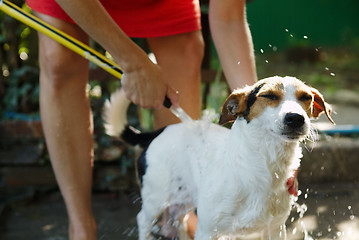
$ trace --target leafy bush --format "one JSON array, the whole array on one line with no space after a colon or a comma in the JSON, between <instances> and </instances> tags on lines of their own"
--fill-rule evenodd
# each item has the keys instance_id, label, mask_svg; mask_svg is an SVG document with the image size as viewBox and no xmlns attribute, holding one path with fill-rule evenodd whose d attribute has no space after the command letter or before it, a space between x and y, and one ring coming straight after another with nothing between
<instances>
[{"instance_id":1,"label":"leafy bush","mask_svg":"<svg viewBox=\"0 0 359 240\"><path fill-rule=\"evenodd\" d=\"M38 97L39 89L38 80L39 76L38 63L37 36L36 32L27 26L1 12L0 13L0 47L0 65L1 69L0 76L0 118L16 118L21 113L27 114L31 116L38 115ZM12 1L26 11L31 11L22 0Z\"/></svg>"}]
</instances>

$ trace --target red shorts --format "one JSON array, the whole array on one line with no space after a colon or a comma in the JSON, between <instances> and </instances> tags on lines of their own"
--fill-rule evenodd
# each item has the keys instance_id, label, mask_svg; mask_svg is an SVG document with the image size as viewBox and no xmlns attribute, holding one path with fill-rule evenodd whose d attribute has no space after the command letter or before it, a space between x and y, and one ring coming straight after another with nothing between
<instances>
[{"instance_id":1,"label":"red shorts","mask_svg":"<svg viewBox=\"0 0 359 240\"><path fill-rule=\"evenodd\" d=\"M128 36L138 38L143 38L167 36L172 35L195 31L201 29L199 0L102 0L100 1L114 20ZM27 4L35 11L69 22L74 23L74 22L62 9L54 0L27 0Z\"/></svg>"}]
</instances>

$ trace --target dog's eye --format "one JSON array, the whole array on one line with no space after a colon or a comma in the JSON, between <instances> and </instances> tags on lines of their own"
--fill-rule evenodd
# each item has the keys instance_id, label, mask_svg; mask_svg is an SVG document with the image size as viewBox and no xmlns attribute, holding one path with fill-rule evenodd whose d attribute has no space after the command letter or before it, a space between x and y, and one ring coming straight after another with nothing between
<instances>
[{"instance_id":1,"label":"dog's eye","mask_svg":"<svg viewBox=\"0 0 359 240\"><path fill-rule=\"evenodd\" d=\"M263 97L273 101L280 99L279 98L277 95L270 93L266 94L264 94L259 96L259 97Z\"/></svg>"},{"instance_id":2,"label":"dog's eye","mask_svg":"<svg viewBox=\"0 0 359 240\"><path fill-rule=\"evenodd\" d=\"M305 102L311 100L312 100L312 96L308 94L302 94L304 95L300 96L299 100L303 102Z\"/></svg>"}]
</instances>

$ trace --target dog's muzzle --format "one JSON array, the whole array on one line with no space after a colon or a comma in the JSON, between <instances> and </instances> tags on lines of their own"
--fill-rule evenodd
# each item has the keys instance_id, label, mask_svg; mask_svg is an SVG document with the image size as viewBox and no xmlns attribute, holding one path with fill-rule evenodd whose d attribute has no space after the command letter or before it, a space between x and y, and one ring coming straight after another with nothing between
<instances>
[{"instance_id":1,"label":"dog's muzzle","mask_svg":"<svg viewBox=\"0 0 359 240\"><path fill-rule=\"evenodd\" d=\"M299 114L295 113L287 113L285 116L284 120L284 124L287 126L292 129L296 129L301 128L304 124L305 120L303 116Z\"/></svg>"},{"instance_id":2,"label":"dog's muzzle","mask_svg":"<svg viewBox=\"0 0 359 240\"><path fill-rule=\"evenodd\" d=\"M304 134L305 136L305 119L301 114L295 113L287 113L284 118L283 124L284 122L284 128L283 135L289 138L290 139L296 139L302 137Z\"/></svg>"}]
</instances>

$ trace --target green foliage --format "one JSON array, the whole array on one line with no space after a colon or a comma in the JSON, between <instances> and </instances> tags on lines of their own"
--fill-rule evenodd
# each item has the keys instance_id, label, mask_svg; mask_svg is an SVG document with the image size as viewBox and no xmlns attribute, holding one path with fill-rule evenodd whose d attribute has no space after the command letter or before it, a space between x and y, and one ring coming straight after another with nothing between
<instances>
[{"instance_id":1,"label":"green foliage","mask_svg":"<svg viewBox=\"0 0 359 240\"><path fill-rule=\"evenodd\" d=\"M36 32L27 26L1 12L0 15L0 86L0 118L17 118L17 114L23 116L23 114L34 115L38 115L39 110L38 105L39 86L38 81L39 76L37 54L37 40ZM21 7L26 11L30 11L23 0L11 1Z\"/></svg>"},{"instance_id":2,"label":"green foliage","mask_svg":"<svg viewBox=\"0 0 359 240\"><path fill-rule=\"evenodd\" d=\"M332 93L340 89L359 90L359 38L354 38L352 39L348 40L348 45L341 47L320 47L314 48L313 46L309 47L316 50L318 53L318 58L314 61L289 62L287 57L288 55L288 50L284 51L268 52L256 55L257 72L260 79L267 77L276 75L283 76L293 76L298 78L319 89L324 92Z\"/></svg>"},{"instance_id":3,"label":"green foliage","mask_svg":"<svg viewBox=\"0 0 359 240\"><path fill-rule=\"evenodd\" d=\"M27 113L31 113L38 112L38 103L39 89L38 78L39 74L38 69L30 66L25 66L18 69L13 70L11 74L8 78L7 85L7 89L3 97L2 105L3 104L2 110L6 111L18 112Z\"/></svg>"},{"instance_id":4,"label":"green foliage","mask_svg":"<svg viewBox=\"0 0 359 240\"><path fill-rule=\"evenodd\" d=\"M310 85L315 86L320 89L326 89L327 92L331 92L332 93L339 89L338 86L340 83L337 78L332 77L334 76L323 74L317 73L313 73L305 77L306 80Z\"/></svg>"}]
</instances>

